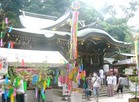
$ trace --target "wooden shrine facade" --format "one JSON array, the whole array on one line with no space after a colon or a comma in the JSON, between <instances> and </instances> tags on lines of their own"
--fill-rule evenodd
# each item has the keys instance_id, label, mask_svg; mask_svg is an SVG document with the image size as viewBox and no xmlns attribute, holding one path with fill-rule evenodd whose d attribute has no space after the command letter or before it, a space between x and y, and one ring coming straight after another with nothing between
<instances>
[{"instance_id":1,"label":"wooden shrine facade","mask_svg":"<svg viewBox=\"0 0 139 102\"><path fill-rule=\"evenodd\" d=\"M10 35L8 34L5 36L4 41L4 47L8 47L8 42L12 41L13 43L14 41L14 48L17 49L25 49L36 50L59 51L68 59L69 52L70 46L70 26L69 21L70 17L70 13L68 12L60 18L56 20L50 19L50 18L54 18L49 16L49 20L48 18L43 15L43 17L37 14L26 12L23 12L24 15L20 15L21 23L23 26L23 28L13 28L12 32ZM87 26L87 27L82 25L80 21L80 23L78 31L78 50L79 58L80 56L83 60L84 68L90 72L91 71L92 72L96 71L103 65L103 61L105 54L117 51L122 48L126 48L129 47L130 44L124 42L118 41L112 37L106 32L100 29L94 28ZM23 21L23 19L25 16L27 20L27 17L37 18L41 18L46 21L45 24L48 21L52 23L54 23L49 26L49 22L48 25L44 25L44 27L40 28L34 28L31 29L25 26L23 22L26 22L27 24L27 21ZM34 25L36 24L31 24ZM39 25L38 23L37 26Z\"/></svg>"}]
</instances>

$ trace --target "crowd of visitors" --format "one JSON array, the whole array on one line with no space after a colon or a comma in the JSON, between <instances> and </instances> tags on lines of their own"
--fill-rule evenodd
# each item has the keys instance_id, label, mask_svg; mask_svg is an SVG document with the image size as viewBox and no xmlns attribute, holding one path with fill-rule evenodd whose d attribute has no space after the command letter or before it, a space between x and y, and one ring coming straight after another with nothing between
<instances>
[{"instance_id":1,"label":"crowd of visitors","mask_svg":"<svg viewBox=\"0 0 139 102\"><path fill-rule=\"evenodd\" d=\"M113 72L108 72L110 73L104 74L103 68L102 70L101 68L98 74L97 73L93 73L93 78L91 73L90 75L89 73L89 75L84 82L84 89L86 90L85 93L88 101L92 101L90 100L90 96L92 95L92 92L94 97L96 101L97 102L98 102L99 92L101 88L105 85L107 86L107 93L108 97L112 97L117 94L119 98L119 93L121 93L121 98L123 95L124 79L122 74L118 74Z\"/></svg>"}]
</instances>

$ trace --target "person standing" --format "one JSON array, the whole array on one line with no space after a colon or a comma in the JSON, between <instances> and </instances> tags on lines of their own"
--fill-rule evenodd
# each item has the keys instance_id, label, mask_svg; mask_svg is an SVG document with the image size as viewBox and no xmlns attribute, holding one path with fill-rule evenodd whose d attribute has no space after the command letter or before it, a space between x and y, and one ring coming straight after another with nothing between
<instances>
[{"instance_id":1,"label":"person standing","mask_svg":"<svg viewBox=\"0 0 139 102\"><path fill-rule=\"evenodd\" d=\"M112 97L114 93L113 88L113 73L112 75L111 71L107 77L107 93L108 97Z\"/></svg>"},{"instance_id":2,"label":"person standing","mask_svg":"<svg viewBox=\"0 0 139 102\"><path fill-rule=\"evenodd\" d=\"M94 97L96 101L97 102L98 102L99 92L99 91L101 87L101 81L100 77L98 77L97 73L94 73L93 76L92 80L93 88Z\"/></svg>"},{"instance_id":3,"label":"person standing","mask_svg":"<svg viewBox=\"0 0 139 102\"><path fill-rule=\"evenodd\" d=\"M4 90L4 85L6 80L6 76L4 74L3 77L0 81L1 90L2 96L2 102L10 102L10 97L7 97L7 99L5 99L4 91L7 91L9 90L7 89ZM10 80L7 81L10 82Z\"/></svg>"},{"instance_id":4,"label":"person standing","mask_svg":"<svg viewBox=\"0 0 139 102\"><path fill-rule=\"evenodd\" d=\"M118 96L119 98L119 91L121 91L121 95L123 98L123 89L124 83L124 79L122 74L119 75L118 83L117 88L118 86L117 90Z\"/></svg>"},{"instance_id":5,"label":"person standing","mask_svg":"<svg viewBox=\"0 0 139 102\"><path fill-rule=\"evenodd\" d=\"M117 78L115 73L113 73L113 77L112 75L113 79L112 81L114 93L115 96L117 89Z\"/></svg>"},{"instance_id":6,"label":"person standing","mask_svg":"<svg viewBox=\"0 0 139 102\"><path fill-rule=\"evenodd\" d=\"M24 97L25 92L24 89L24 84L23 79L20 79L18 83L20 83L18 87L16 87L16 102L25 102ZM14 87L16 82L16 80L15 82L16 78L14 81Z\"/></svg>"},{"instance_id":7,"label":"person standing","mask_svg":"<svg viewBox=\"0 0 139 102\"><path fill-rule=\"evenodd\" d=\"M83 88L85 91L85 99L87 99L87 101L90 101L90 99L89 95L90 97L89 92L87 79L85 79L83 84Z\"/></svg>"},{"instance_id":8,"label":"person standing","mask_svg":"<svg viewBox=\"0 0 139 102\"><path fill-rule=\"evenodd\" d=\"M104 73L103 69L100 69L99 71L99 75L103 86L104 82L103 84L104 79Z\"/></svg>"}]
</instances>

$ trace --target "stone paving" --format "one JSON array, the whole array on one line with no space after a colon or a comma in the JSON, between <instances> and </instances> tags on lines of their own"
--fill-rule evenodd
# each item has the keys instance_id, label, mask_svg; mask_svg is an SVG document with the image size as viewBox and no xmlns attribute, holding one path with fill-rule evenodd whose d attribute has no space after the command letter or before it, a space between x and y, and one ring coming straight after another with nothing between
<instances>
[{"instance_id":1,"label":"stone paving","mask_svg":"<svg viewBox=\"0 0 139 102\"><path fill-rule=\"evenodd\" d=\"M124 94L123 97L119 97L118 99L118 96L110 97L103 97L99 98L99 102L128 102L128 99L131 98L131 94ZM95 102L95 101L92 97L91 101L88 102Z\"/></svg>"},{"instance_id":2,"label":"stone paving","mask_svg":"<svg viewBox=\"0 0 139 102\"><path fill-rule=\"evenodd\" d=\"M119 97L118 99L118 96L110 97L101 97L99 98L99 102L128 102L128 99L131 98L131 94L124 94L123 97ZM66 102L68 101L63 101L60 99L62 98L55 95L53 97L53 102ZM89 102L94 102L96 101L92 98L91 97L91 101L88 101ZM82 102L86 102L87 102L87 101L85 101L85 99L83 99Z\"/></svg>"}]
</instances>

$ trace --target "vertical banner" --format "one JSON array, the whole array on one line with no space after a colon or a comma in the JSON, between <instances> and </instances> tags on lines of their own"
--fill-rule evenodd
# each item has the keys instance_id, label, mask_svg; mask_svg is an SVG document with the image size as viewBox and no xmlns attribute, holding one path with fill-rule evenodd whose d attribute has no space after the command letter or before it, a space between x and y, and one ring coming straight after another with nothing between
<instances>
[{"instance_id":1,"label":"vertical banner","mask_svg":"<svg viewBox=\"0 0 139 102\"><path fill-rule=\"evenodd\" d=\"M135 52L136 60L136 66L138 77L139 79L139 58L138 60L139 54L139 46L138 37L138 33L136 36L136 40L134 42L135 46L134 44L135 48Z\"/></svg>"},{"instance_id":2,"label":"vertical banner","mask_svg":"<svg viewBox=\"0 0 139 102\"><path fill-rule=\"evenodd\" d=\"M79 13L78 10L80 7L79 6L79 2L78 1L74 1L72 4L72 8L73 10L72 15L71 30L71 36L70 43L71 41L70 45L71 43L70 48L70 59L74 60L77 59L78 55L77 46L77 35L78 31L77 33L78 29L78 17Z\"/></svg>"},{"instance_id":3,"label":"vertical banner","mask_svg":"<svg viewBox=\"0 0 139 102\"><path fill-rule=\"evenodd\" d=\"M6 58L0 57L0 74L7 74L8 72L8 62Z\"/></svg>"}]
</instances>

